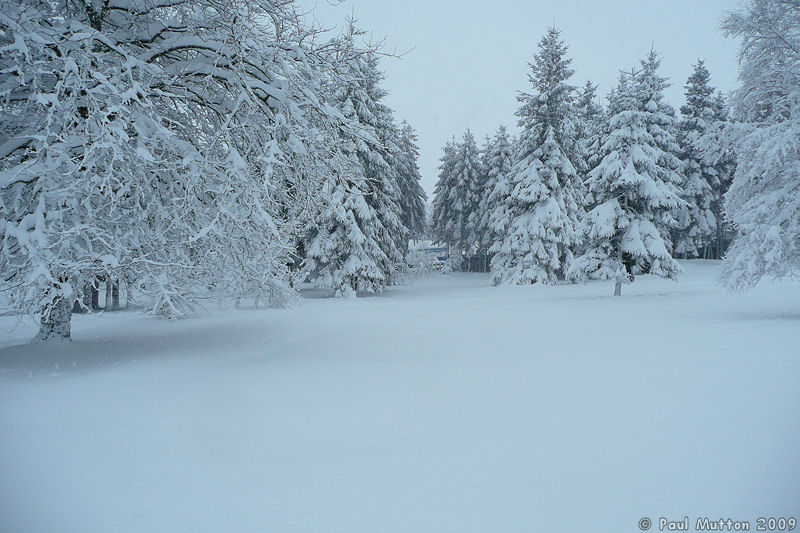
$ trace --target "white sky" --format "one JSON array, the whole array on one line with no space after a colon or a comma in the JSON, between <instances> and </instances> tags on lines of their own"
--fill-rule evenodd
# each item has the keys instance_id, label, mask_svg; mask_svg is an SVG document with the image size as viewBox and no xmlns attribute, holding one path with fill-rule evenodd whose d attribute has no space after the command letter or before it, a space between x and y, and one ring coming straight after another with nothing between
<instances>
[{"instance_id":1,"label":"white sky","mask_svg":"<svg viewBox=\"0 0 800 533\"><path fill-rule=\"evenodd\" d=\"M672 84L665 95L676 109L683 103L683 86L697 58L704 58L712 76L712 84L725 92L736 88L738 42L724 37L718 27L724 12L737 9L737 0L429 0L345 0L333 6L334 0L301 0L301 4L313 9L316 20L325 27L341 26L353 11L360 26L372 32L374 41L385 39L388 51L409 52L401 59L384 59L381 65L386 75L387 103L395 109L398 119L405 119L418 131L423 185L430 197L437 178L437 167L442 147L453 134L460 137L469 126L480 143L502 123L516 132L516 92L529 89L527 66L545 29L555 21L568 45L575 72L571 83L582 86L588 78L599 85L598 93L602 101L616 82L619 69L634 67L652 46L662 55L661 74L669 77Z\"/></svg>"}]
</instances>

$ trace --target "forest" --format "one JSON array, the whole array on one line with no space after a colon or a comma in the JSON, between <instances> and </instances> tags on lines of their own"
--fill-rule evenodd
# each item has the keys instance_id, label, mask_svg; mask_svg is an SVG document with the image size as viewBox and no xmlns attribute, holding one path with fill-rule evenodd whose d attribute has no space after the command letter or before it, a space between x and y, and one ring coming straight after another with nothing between
<instances>
[{"instance_id":1,"label":"forest","mask_svg":"<svg viewBox=\"0 0 800 533\"><path fill-rule=\"evenodd\" d=\"M128 302L168 319L195 315L209 300L248 299L268 306L286 306L296 300L296 285L308 282L343 296L378 292L409 277L409 240L428 237L450 248L446 269L490 270L493 285L612 279L620 286L645 273L673 278L681 272L675 258L724 258L721 280L734 291L748 288L765 276L796 276L800 262L798 141L800 9L793 0L758 0L725 18L722 31L741 40L739 90L729 95L714 90L709 71L700 59L685 81L685 102L677 113L664 99L659 54L653 50L634 68L620 70L618 84L601 105L594 84L572 87L569 51L556 26L546 30L530 63L530 88L519 93L518 134L512 137L503 125L479 147L470 131L446 144L429 214L420 175L416 131L386 104L381 63L387 56L352 19L337 36L310 24L294 1L143 0L27 1L3 3L0 18L0 237L0 289L6 314L38 316L41 339L69 338L71 313L95 310L101 285L115 307L123 285Z\"/></svg>"}]
</instances>

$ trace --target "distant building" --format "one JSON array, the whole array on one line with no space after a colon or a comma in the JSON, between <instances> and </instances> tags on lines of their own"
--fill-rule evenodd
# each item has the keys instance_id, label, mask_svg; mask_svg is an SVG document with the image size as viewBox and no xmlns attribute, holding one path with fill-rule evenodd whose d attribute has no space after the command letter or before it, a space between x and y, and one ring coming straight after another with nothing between
<instances>
[{"instance_id":1,"label":"distant building","mask_svg":"<svg viewBox=\"0 0 800 533\"><path fill-rule=\"evenodd\" d=\"M409 251L412 251L423 254L428 258L433 261L440 264L444 263L448 259L449 251L449 247L446 245L442 245L431 240L412 240L409 244Z\"/></svg>"}]
</instances>

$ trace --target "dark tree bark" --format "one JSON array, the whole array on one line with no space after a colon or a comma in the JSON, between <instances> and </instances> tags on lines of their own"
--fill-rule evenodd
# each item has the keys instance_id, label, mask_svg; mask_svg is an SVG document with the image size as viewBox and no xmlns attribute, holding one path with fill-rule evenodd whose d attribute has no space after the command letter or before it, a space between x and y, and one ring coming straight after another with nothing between
<instances>
[{"instance_id":1,"label":"dark tree bark","mask_svg":"<svg viewBox=\"0 0 800 533\"><path fill-rule=\"evenodd\" d=\"M96 279L90 287L91 297L91 311L95 311L99 310L99 285Z\"/></svg>"},{"instance_id":2,"label":"dark tree bark","mask_svg":"<svg viewBox=\"0 0 800 533\"><path fill-rule=\"evenodd\" d=\"M120 309L120 286L119 282L115 282L112 286L111 291L111 310L115 311Z\"/></svg>"}]
</instances>

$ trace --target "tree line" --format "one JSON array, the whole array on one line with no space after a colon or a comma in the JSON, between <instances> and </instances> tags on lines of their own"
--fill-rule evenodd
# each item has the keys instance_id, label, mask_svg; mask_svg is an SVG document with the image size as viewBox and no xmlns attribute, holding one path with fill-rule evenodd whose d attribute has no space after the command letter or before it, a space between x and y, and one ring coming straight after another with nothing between
<instances>
[{"instance_id":1,"label":"tree line","mask_svg":"<svg viewBox=\"0 0 800 533\"><path fill-rule=\"evenodd\" d=\"M675 258L724 258L722 277L729 287L742 290L767 275L796 276L800 267L800 214L797 121L800 114L800 41L795 30L800 22L800 7L793 1L752 0L740 11L724 18L723 32L742 39L740 58L741 88L728 98L711 86L711 74L700 59L685 83L685 103L678 112L663 99L668 80L659 74L660 58L653 49L635 68L622 71L604 106L597 101L596 87L589 81L581 89L569 83L573 73L567 47L556 28L549 28L530 64L531 91L518 94L518 136L513 140L503 126L479 148L471 131L445 145L433 199L432 236L450 246L452 267L491 270L492 284L520 284L607 279L616 280L615 294L637 274L649 273L672 278L682 271Z\"/></svg>"}]
</instances>

